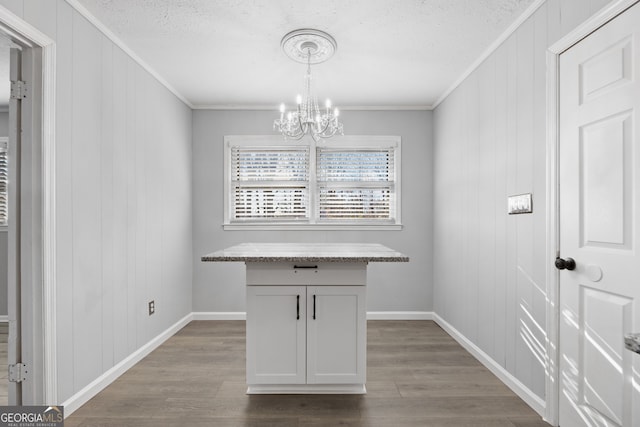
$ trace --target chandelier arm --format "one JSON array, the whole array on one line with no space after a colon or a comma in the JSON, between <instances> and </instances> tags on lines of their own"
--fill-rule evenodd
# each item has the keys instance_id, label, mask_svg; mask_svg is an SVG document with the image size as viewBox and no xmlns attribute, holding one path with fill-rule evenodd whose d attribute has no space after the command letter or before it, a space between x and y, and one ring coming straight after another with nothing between
<instances>
[{"instance_id":1,"label":"chandelier arm","mask_svg":"<svg viewBox=\"0 0 640 427\"><path fill-rule=\"evenodd\" d=\"M322 127L321 131L319 126L318 131L317 133L322 135L323 134L324 134L329 127L330 123L330 119L328 118L327 118L326 122L323 128Z\"/></svg>"}]
</instances>

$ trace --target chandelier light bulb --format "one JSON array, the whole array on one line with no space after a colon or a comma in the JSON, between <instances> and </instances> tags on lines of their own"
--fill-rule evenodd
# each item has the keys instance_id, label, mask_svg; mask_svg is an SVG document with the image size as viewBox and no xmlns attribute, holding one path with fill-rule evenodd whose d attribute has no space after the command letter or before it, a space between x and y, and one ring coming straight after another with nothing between
<instances>
[{"instance_id":1,"label":"chandelier light bulb","mask_svg":"<svg viewBox=\"0 0 640 427\"><path fill-rule=\"evenodd\" d=\"M334 110L334 117L336 117L336 119L339 115L339 110L340 109L336 108Z\"/></svg>"},{"instance_id":2,"label":"chandelier light bulb","mask_svg":"<svg viewBox=\"0 0 640 427\"><path fill-rule=\"evenodd\" d=\"M298 94L296 97L296 101L297 105L300 105L302 103L302 99L301 95Z\"/></svg>"},{"instance_id":3,"label":"chandelier light bulb","mask_svg":"<svg viewBox=\"0 0 640 427\"><path fill-rule=\"evenodd\" d=\"M280 113L284 113L285 111L285 105L286 104L282 103L280 105Z\"/></svg>"},{"instance_id":4,"label":"chandelier light bulb","mask_svg":"<svg viewBox=\"0 0 640 427\"><path fill-rule=\"evenodd\" d=\"M328 111L331 107L331 100L329 99L327 99L325 104Z\"/></svg>"}]
</instances>

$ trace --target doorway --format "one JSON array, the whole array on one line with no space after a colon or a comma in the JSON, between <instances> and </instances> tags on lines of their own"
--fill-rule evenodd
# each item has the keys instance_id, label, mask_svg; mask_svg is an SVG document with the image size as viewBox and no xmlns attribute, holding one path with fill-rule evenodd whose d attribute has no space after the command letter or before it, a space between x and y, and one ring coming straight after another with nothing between
<instances>
[{"instance_id":1,"label":"doorway","mask_svg":"<svg viewBox=\"0 0 640 427\"><path fill-rule=\"evenodd\" d=\"M0 35L0 405L8 405L8 313L7 309L8 289L8 237L7 216L8 212L7 205L8 195L7 191L8 171L9 109L10 87L9 69L11 40Z\"/></svg>"},{"instance_id":2,"label":"doorway","mask_svg":"<svg viewBox=\"0 0 640 427\"><path fill-rule=\"evenodd\" d=\"M57 405L55 367L55 252L53 248L55 241L54 217L55 183L54 109L55 105L55 45L52 40L4 8L0 6L0 33L11 42L10 74L12 80L24 82L13 85L9 103L8 156L9 171L7 243L8 343L7 356L9 364L16 364L9 374L13 380L8 382L8 404L35 405L49 403Z\"/></svg>"}]
</instances>

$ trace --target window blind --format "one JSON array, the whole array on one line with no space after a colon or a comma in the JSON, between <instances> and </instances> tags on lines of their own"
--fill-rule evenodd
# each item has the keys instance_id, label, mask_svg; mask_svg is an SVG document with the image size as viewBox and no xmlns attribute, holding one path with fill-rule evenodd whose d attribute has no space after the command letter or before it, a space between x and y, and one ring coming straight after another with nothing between
<instances>
[{"instance_id":1,"label":"window blind","mask_svg":"<svg viewBox=\"0 0 640 427\"><path fill-rule=\"evenodd\" d=\"M395 216L395 198L394 188L395 174L394 147L368 148L346 148L318 147L316 152L318 196L317 209L318 219L331 221L342 220L348 220L392 221Z\"/></svg>"},{"instance_id":2,"label":"window blind","mask_svg":"<svg viewBox=\"0 0 640 427\"><path fill-rule=\"evenodd\" d=\"M232 220L243 221L271 219L295 220L308 218L309 194L309 147L297 147L293 146L279 147L263 147L233 146L231 151L232 211Z\"/></svg>"},{"instance_id":3,"label":"window blind","mask_svg":"<svg viewBox=\"0 0 640 427\"><path fill-rule=\"evenodd\" d=\"M6 226L8 222L8 159L7 140L3 141L0 141L0 226Z\"/></svg>"}]
</instances>

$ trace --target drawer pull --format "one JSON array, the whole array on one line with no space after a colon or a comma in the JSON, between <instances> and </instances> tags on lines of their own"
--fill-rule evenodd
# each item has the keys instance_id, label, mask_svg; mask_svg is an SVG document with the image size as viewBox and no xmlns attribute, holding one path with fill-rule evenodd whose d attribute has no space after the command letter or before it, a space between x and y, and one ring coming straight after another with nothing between
<instances>
[{"instance_id":1,"label":"drawer pull","mask_svg":"<svg viewBox=\"0 0 640 427\"><path fill-rule=\"evenodd\" d=\"M316 265L294 265L293 268L296 269L318 269L318 266Z\"/></svg>"},{"instance_id":2,"label":"drawer pull","mask_svg":"<svg viewBox=\"0 0 640 427\"><path fill-rule=\"evenodd\" d=\"M313 320L317 319L316 318L316 295L313 295Z\"/></svg>"},{"instance_id":3,"label":"drawer pull","mask_svg":"<svg viewBox=\"0 0 640 427\"><path fill-rule=\"evenodd\" d=\"M300 295L297 295L296 300L297 298L297 320L301 319L300 318L300 302L299 304L300 299Z\"/></svg>"}]
</instances>

